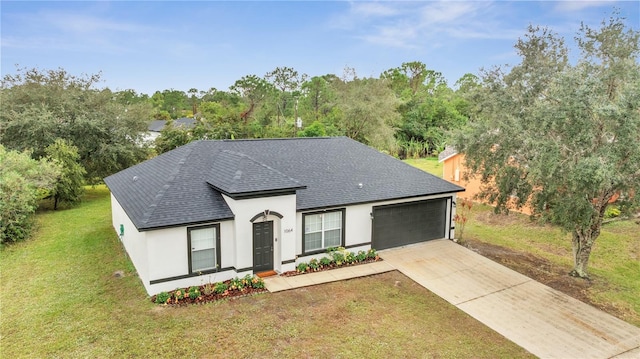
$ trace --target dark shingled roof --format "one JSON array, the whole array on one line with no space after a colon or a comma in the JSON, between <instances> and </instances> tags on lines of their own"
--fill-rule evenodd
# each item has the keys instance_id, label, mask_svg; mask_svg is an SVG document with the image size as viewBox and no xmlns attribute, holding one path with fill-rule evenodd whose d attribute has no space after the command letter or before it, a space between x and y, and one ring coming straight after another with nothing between
<instances>
[{"instance_id":1,"label":"dark shingled roof","mask_svg":"<svg viewBox=\"0 0 640 359\"><path fill-rule=\"evenodd\" d=\"M346 137L310 138L196 141L105 178L105 183L138 229L142 230L230 219L234 216L221 195L221 191L231 196L244 194L267 195L284 191L295 192L298 211L464 191L464 189Z\"/></svg>"},{"instance_id":2,"label":"dark shingled roof","mask_svg":"<svg viewBox=\"0 0 640 359\"><path fill-rule=\"evenodd\" d=\"M182 117L184 118L179 118L172 121L174 129L179 127L187 129L193 128L196 124L196 119L188 117ZM164 120L152 120L148 126L148 131L155 132L161 132L164 128L168 121Z\"/></svg>"},{"instance_id":3,"label":"dark shingled roof","mask_svg":"<svg viewBox=\"0 0 640 359\"><path fill-rule=\"evenodd\" d=\"M213 167L209 175L206 180L211 186L225 194L234 197L240 197L244 194L247 195L264 194L286 191L292 192L298 189L302 189L306 188L297 181L274 169L263 163L259 162L244 154L227 150L223 150L216 155L213 161Z\"/></svg>"}]
</instances>

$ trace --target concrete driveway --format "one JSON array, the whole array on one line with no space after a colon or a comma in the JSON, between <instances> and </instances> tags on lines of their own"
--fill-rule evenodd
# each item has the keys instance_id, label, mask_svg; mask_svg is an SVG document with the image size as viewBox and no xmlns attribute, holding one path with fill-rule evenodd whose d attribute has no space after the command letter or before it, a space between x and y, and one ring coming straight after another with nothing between
<instances>
[{"instance_id":1,"label":"concrete driveway","mask_svg":"<svg viewBox=\"0 0 640 359\"><path fill-rule=\"evenodd\" d=\"M448 240L435 240L424 243L395 249L380 251L380 256L399 271L528 351L541 358L640 358L640 328L634 326L505 267Z\"/></svg>"}]
</instances>

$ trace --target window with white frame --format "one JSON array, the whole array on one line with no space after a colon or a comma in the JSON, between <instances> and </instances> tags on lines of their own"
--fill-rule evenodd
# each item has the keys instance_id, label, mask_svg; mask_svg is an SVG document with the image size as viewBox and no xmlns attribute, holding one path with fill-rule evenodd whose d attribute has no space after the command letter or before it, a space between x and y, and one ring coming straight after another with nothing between
<instances>
[{"instance_id":1,"label":"window with white frame","mask_svg":"<svg viewBox=\"0 0 640 359\"><path fill-rule=\"evenodd\" d=\"M219 226L213 226L190 228L188 238L190 250L189 264L191 273L215 270L218 264L218 253L219 241L218 234Z\"/></svg>"},{"instance_id":2,"label":"window with white frame","mask_svg":"<svg viewBox=\"0 0 640 359\"><path fill-rule=\"evenodd\" d=\"M331 247L337 247L342 245L343 233L343 210L338 211L304 215L304 251L307 252L324 249Z\"/></svg>"}]
</instances>

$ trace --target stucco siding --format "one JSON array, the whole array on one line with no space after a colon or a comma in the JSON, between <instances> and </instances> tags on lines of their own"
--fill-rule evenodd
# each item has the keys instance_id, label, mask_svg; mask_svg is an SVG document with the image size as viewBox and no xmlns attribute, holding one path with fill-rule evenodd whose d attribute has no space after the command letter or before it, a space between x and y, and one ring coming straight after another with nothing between
<instances>
[{"instance_id":1,"label":"stucco siding","mask_svg":"<svg viewBox=\"0 0 640 359\"><path fill-rule=\"evenodd\" d=\"M145 287L149 295L153 295L165 291L170 291L179 288L184 288L192 286L196 286L228 280L239 276L243 276L246 274L242 273L240 275L233 270L228 270L226 271L213 273L200 276L178 279L170 281L152 284L145 283Z\"/></svg>"},{"instance_id":2,"label":"stucco siding","mask_svg":"<svg viewBox=\"0 0 640 359\"><path fill-rule=\"evenodd\" d=\"M350 247L349 251L356 252L359 250L367 250L371 248L372 234L372 223L371 214L373 211L373 207L378 206L402 203L407 203L439 198L447 198L446 215L446 227L442 238L453 239L453 233L449 225L455 213L451 202L455 202L456 193L449 194L425 196L408 199L402 199L362 204L338 208L345 208L345 221L344 225L345 235L345 246ZM302 216L307 212L299 212L297 215L297 228L301 228L296 234L298 239L295 246L297 255L296 259L296 263L324 256L324 253L315 255L306 255L302 251L302 244L304 236L304 230L302 227ZM326 210L331 212L331 209Z\"/></svg>"},{"instance_id":3,"label":"stucco siding","mask_svg":"<svg viewBox=\"0 0 640 359\"><path fill-rule=\"evenodd\" d=\"M147 232L147 243L149 262L149 280L156 280L189 274L188 261L187 232L185 227L172 228L157 230Z\"/></svg>"},{"instance_id":4,"label":"stucco siding","mask_svg":"<svg viewBox=\"0 0 640 359\"><path fill-rule=\"evenodd\" d=\"M236 268L243 269L253 267L253 228L251 220L255 216L265 211L276 212L280 214L282 218L270 214L266 219L274 221L274 269L281 270L281 261L295 258L295 249L296 195L288 195L256 198L236 200L224 195L222 196L235 215L235 255ZM265 220L259 217L256 221Z\"/></svg>"},{"instance_id":5,"label":"stucco siding","mask_svg":"<svg viewBox=\"0 0 640 359\"><path fill-rule=\"evenodd\" d=\"M139 232L133 224L115 197L111 194L112 223L117 235L120 235L120 226L122 225L124 229L124 235L119 237L142 282L147 285L149 281L149 268L147 250L147 241L145 232Z\"/></svg>"}]
</instances>

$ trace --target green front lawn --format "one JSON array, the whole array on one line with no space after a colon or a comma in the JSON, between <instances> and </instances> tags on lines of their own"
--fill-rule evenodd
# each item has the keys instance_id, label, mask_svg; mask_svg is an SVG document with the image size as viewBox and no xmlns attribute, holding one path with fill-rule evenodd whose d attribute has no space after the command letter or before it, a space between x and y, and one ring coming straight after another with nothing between
<instances>
[{"instance_id":1,"label":"green front lawn","mask_svg":"<svg viewBox=\"0 0 640 359\"><path fill-rule=\"evenodd\" d=\"M228 301L174 308L151 303L125 254L111 225L108 191L103 187L89 189L81 206L56 212L44 211L38 214L38 228L32 240L5 247L0 253L1 283L0 350L3 358L26 357L211 357L230 358L253 357L313 357L342 358L433 357L516 358L533 356L397 272L276 293L269 293ZM117 279L112 273L123 269L125 276Z\"/></svg>"}]
</instances>

